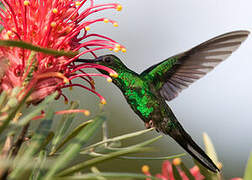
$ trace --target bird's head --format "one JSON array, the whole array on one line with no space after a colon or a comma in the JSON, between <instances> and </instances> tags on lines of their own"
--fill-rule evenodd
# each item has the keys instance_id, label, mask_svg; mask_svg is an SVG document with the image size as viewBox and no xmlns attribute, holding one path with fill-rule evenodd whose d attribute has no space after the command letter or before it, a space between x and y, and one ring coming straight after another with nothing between
<instances>
[{"instance_id":1,"label":"bird's head","mask_svg":"<svg viewBox=\"0 0 252 180\"><path fill-rule=\"evenodd\" d=\"M124 64L119 58L112 54L108 54L108 55L99 56L98 58L94 59L79 59L76 61L81 62L93 63L105 66L119 73L120 72L124 71L124 70L128 68L124 65ZM108 74L109 73L104 70L97 69L102 73L104 74Z\"/></svg>"},{"instance_id":2,"label":"bird's head","mask_svg":"<svg viewBox=\"0 0 252 180\"><path fill-rule=\"evenodd\" d=\"M108 67L114 70L121 69L119 68L124 68L125 66L121 60L119 58L112 54L108 54L110 55L105 55L101 56L96 59L95 58L95 63L101 65Z\"/></svg>"}]
</instances>

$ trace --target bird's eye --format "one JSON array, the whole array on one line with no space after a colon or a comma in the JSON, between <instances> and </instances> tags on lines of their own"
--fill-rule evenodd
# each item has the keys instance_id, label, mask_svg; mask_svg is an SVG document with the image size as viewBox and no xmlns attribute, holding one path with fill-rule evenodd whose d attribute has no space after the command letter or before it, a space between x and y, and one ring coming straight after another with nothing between
<instances>
[{"instance_id":1,"label":"bird's eye","mask_svg":"<svg viewBox=\"0 0 252 180\"><path fill-rule=\"evenodd\" d=\"M105 57L104 60L105 63L109 63L113 60L109 57Z\"/></svg>"}]
</instances>

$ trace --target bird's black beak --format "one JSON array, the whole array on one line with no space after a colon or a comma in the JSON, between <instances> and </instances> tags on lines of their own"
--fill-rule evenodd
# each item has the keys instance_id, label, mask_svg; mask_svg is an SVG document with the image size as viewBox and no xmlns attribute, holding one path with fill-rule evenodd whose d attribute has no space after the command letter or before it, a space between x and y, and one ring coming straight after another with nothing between
<instances>
[{"instance_id":1,"label":"bird's black beak","mask_svg":"<svg viewBox=\"0 0 252 180\"><path fill-rule=\"evenodd\" d=\"M79 59L75 60L75 62L79 62L90 63L94 63L101 62L102 61L102 57L99 57L95 59Z\"/></svg>"}]
</instances>

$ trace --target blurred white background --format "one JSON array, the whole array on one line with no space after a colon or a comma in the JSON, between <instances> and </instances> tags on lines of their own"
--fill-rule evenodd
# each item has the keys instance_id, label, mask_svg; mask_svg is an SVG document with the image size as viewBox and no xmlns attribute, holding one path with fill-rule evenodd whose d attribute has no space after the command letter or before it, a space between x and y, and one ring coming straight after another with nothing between
<instances>
[{"instance_id":1,"label":"blurred white background","mask_svg":"<svg viewBox=\"0 0 252 180\"><path fill-rule=\"evenodd\" d=\"M122 0L117 2L123 5L123 11L118 13L117 11L106 11L105 16L110 17L119 22L119 27L116 28L108 24L102 23L91 26L91 30L108 36L121 43L127 47L127 54L116 53L130 68L139 73L148 67L175 54L182 52L218 35L231 31L238 30L252 30L252 1L248 0L194 0L182 1L178 0L174 1L170 0L130 0L124 1ZM250 36L233 55L206 76L195 83L185 90L174 100L168 103L171 107L179 120L195 140L203 147L202 136L202 132L207 132L212 139L217 151L220 160L224 165L224 174L228 177L233 177L242 176L252 145L252 47L252 39ZM117 135L142 129L144 129L143 123L129 107L119 90L112 84L107 83L104 79L99 79L96 83L97 89L107 100L106 111L110 113L109 118L109 125L110 135ZM82 107L90 109L93 114L97 112L99 100L96 96L84 91L81 89L74 89L70 96L74 99L80 99L82 103ZM164 156L184 152L171 138L166 137L155 144L159 151L154 155ZM123 171L140 172L142 161L117 161L120 165L117 169ZM146 161L143 163L151 165L151 171L155 173L160 171L162 161ZM100 167L102 170L114 170L113 163L108 163ZM153 137L158 135L155 131L147 137ZM109 2L106 0L100 0L95 3ZM104 51L99 54L112 53L109 51Z\"/></svg>"}]
</instances>

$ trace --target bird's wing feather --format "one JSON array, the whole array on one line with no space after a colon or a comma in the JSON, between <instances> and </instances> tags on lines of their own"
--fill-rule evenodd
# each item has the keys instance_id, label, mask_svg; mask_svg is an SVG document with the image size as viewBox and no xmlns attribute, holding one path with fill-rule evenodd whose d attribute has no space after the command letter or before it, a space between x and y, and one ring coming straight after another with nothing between
<instances>
[{"instance_id":1,"label":"bird's wing feather","mask_svg":"<svg viewBox=\"0 0 252 180\"><path fill-rule=\"evenodd\" d=\"M176 55L165 60L157 64L152 66L140 74L147 79L151 80L160 91L160 93L165 99L169 101L175 98L182 90L186 88L191 84L202 77L223 61L232 54L249 35L249 31L236 31L227 33L214 38L207 41L183 53Z\"/></svg>"}]
</instances>

